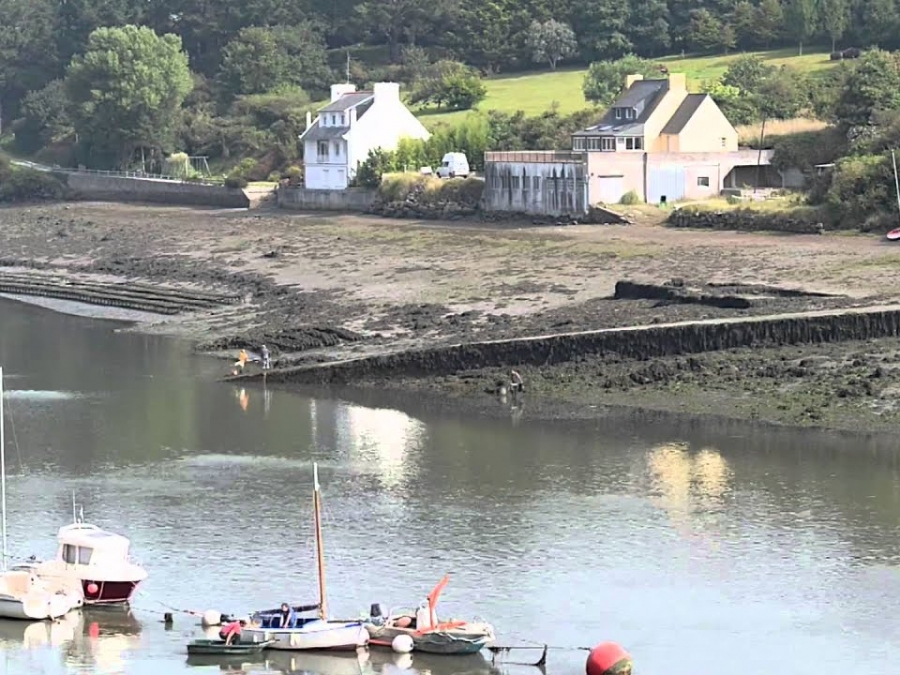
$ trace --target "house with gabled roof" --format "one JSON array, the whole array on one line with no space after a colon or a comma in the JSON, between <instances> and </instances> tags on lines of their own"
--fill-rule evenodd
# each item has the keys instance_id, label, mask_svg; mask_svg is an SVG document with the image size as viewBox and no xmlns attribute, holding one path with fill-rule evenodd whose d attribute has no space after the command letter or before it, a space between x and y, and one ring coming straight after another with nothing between
<instances>
[{"instance_id":1,"label":"house with gabled roof","mask_svg":"<svg viewBox=\"0 0 900 675\"><path fill-rule=\"evenodd\" d=\"M330 102L319 110L315 119L308 113L306 129L298 138L303 145L304 184L307 189L342 190L348 187L360 165L366 160L373 149L395 150L401 138L427 140L430 136L428 131L401 101L398 83L375 83L371 91L357 91L353 84L332 84Z\"/></svg>"},{"instance_id":2,"label":"house with gabled roof","mask_svg":"<svg viewBox=\"0 0 900 675\"><path fill-rule=\"evenodd\" d=\"M759 151L739 148L737 131L708 94L688 92L685 74L671 73L664 79L645 79L640 75L628 75L623 91L596 123L573 134L571 150L538 153L529 151L485 153L485 203L494 209L554 214L582 213L593 205L618 203L626 193L634 192L640 200L654 204L717 196L724 190L746 187L786 187L788 181L770 166L772 150Z\"/></svg>"},{"instance_id":3,"label":"house with gabled roof","mask_svg":"<svg viewBox=\"0 0 900 675\"><path fill-rule=\"evenodd\" d=\"M644 80L639 74L627 77L625 90L605 113L597 124L573 134L573 151L624 152L732 152L738 150L738 136L737 132L709 95L704 93L694 94L687 92L685 74L671 74L665 79Z\"/></svg>"}]
</instances>

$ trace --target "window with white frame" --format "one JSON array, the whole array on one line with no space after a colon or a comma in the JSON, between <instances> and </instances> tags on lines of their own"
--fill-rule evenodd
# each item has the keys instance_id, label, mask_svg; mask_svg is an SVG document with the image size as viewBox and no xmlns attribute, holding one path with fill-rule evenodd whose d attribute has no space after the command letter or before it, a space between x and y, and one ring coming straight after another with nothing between
<instances>
[{"instance_id":1,"label":"window with white frame","mask_svg":"<svg viewBox=\"0 0 900 675\"><path fill-rule=\"evenodd\" d=\"M341 151L340 153L341 146L340 141L334 141L333 145L334 155L336 157L340 157Z\"/></svg>"},{"instance_id":2,"label":"window with white frame","mask_svg":"<svg viewBox=\"0 0 900 675\"><path fill-rule=\"evenodd\" d=\"M589 142L588 147L589 150L601 150L601 138L590 138L588 142Z\"/></svg>"},{"instance_id":3,"label":"window with white frame","mask_svg":"<svg viewBox=\"0 0 900 675\"><path fill-rule=\"evenodd\" d=\"M710 182L709 177L705 176L697 176L697 183L698 187L710 187Z\"/></svg>"},{"instance_id":4,"label":"window with white frame","mask_svg":"<svg viewBox=\"0 0 900 675\"><path fill-rule=\"evenodd\" d=\"M621 108L616 108L615 111L615 118L618 119L622 119L623 115L623 109Z\"/></svg>"},{"instance_id":5,"label":"window with white frame","mask_svg":"<svg viewBox=\"0 0 900 675\"><path fill-rule=\"evenodd\" d=\"M573 150L585 150L585 138L575 138L573 141Z\"/></svg>"},{"instance_id":6,"label":"window with white frame","mask_svg":"<svg viewBox=\"0 0 900 675\"><path fill-rule=\"evenodd\" d=\"M625 150L639 150L643 149L643 137L627 137L625 140Z\"/></svg>"},{"instance_id":7,"label":"window with white frame","mask_svg":"<svg viewBox=\"0 0 900 675\"><path fill-rule=\"evenodd\" d=\"M635 110L631 108L627 108L625 112L625 118L629 120L633 120L635 116Z\"/></svg>"},{"instance_id":8,"label":"window with white frame","mask_svg":"<svg viewBox=\"0 0 900 675\"><path fill-rule=\"evenodd\" d=\"M615 137L602 137L601 140L601 151L615 151Z\"/></svg>"},{"instance_id":9,"label":"window with white frame","mask_svg":"<svg viewBox=\"0 0 900 675\"><path fill-rule=\"evenodd\" d=\"M329 155L329 146L328 141L317 141L317 155L320 160L327 159Z\"/></svg>"}]
</instances>

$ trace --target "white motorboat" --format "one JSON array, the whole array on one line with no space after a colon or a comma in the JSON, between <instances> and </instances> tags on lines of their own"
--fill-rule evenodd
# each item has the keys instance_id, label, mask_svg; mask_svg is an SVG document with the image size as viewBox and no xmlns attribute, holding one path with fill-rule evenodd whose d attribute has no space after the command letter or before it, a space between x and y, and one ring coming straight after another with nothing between
<instances>
[{"instance_id":1,"label":"white motorboat","mask_svg":"<svg viewBox=\"0 0 900 675\"><path fill-rule=\"evenodd\" d=\"M29 569L8 570L7 565L8 557L7 532L5 447L3 393L2 381L3 373L0 367L0 509L2 516L0 523L0 536L2 536L2 560L0 560L0 618L26 620L58 619L82 605L83 597L79 589L64 580L55 581L41 578Z\"/></svg>"},{"instance_id":2,"label":"white motorboat","mask_svg":"<svg viewBox=\"0 0 900 675\"><path fill-rule=\"evenodd\" d=\"M290 607L285 616L279 609L256 612L251 618L251 624L242 630L241 641L271 642L268 648L277 650L296 651L316 650L351 651L365 647L369 639L369 633L360 621L333 621L328 619L325 585L325 572L321 522L321 502L319 486L317 464L314 464L314 510L319 590L319 603L313 605ZM318 610L317 617L297 617L296 613Z\"/></svg>"},{"instance_id":3,"label":"white motorboat","mask_svg":"<svg viewBox=\"0 0 900 675\"><path fill-rule=\"evenodd\" d=\"M38 576L46 580L61 583L75 583L81 588L85 605L109 605L129 603L137 587L148 575L145 569L130 559L130 542L128 538L102 529L95 525L83 522L83 512L80 517L76 515L72 524L61 527L58 532L58 550L55 560L29 563L28 567Z\"/></svg>"}]
</instances>

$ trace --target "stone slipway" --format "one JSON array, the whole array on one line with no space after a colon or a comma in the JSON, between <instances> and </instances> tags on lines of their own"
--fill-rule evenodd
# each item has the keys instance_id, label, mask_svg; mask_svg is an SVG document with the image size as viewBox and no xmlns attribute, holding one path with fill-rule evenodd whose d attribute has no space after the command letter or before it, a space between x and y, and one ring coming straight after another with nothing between
<instances>
[{"instance_id":1,"label":"stone slipway","mask_svg":"<svg viewBox=\"0 0 900 675\"><path fill-rule=\"evenodd\" d=\"M824 310L746 318L728 318L606 329L453 345L385 354L327 363L274 370L265 374L268 382L307 384L348 384L353 382L446 375L485 368L495 368L521 365L542 366L572 361L585 354L644 359L739 348L826 343L900 336L900 303L838 310ZM252 381L263 379L262 372L227 378L231 380Z\"/></svg>"}]
</instances>

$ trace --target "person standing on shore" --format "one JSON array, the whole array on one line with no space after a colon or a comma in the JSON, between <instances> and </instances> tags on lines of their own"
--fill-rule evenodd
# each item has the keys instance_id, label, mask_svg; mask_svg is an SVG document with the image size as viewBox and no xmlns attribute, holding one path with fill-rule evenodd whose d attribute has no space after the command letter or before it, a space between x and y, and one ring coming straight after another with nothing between
<instances>
[{"instance_id":1,"label":"person standing on shore","mask_svg":"<svg viewBox=\"0 0 900 675\"><path fill-rule=\"evenodd\" d=\"M266 345L261 345L261 352L262 364L263 370L267 370L271 368L270 356L269 351Z\"/></svg>"}]
</instances>

